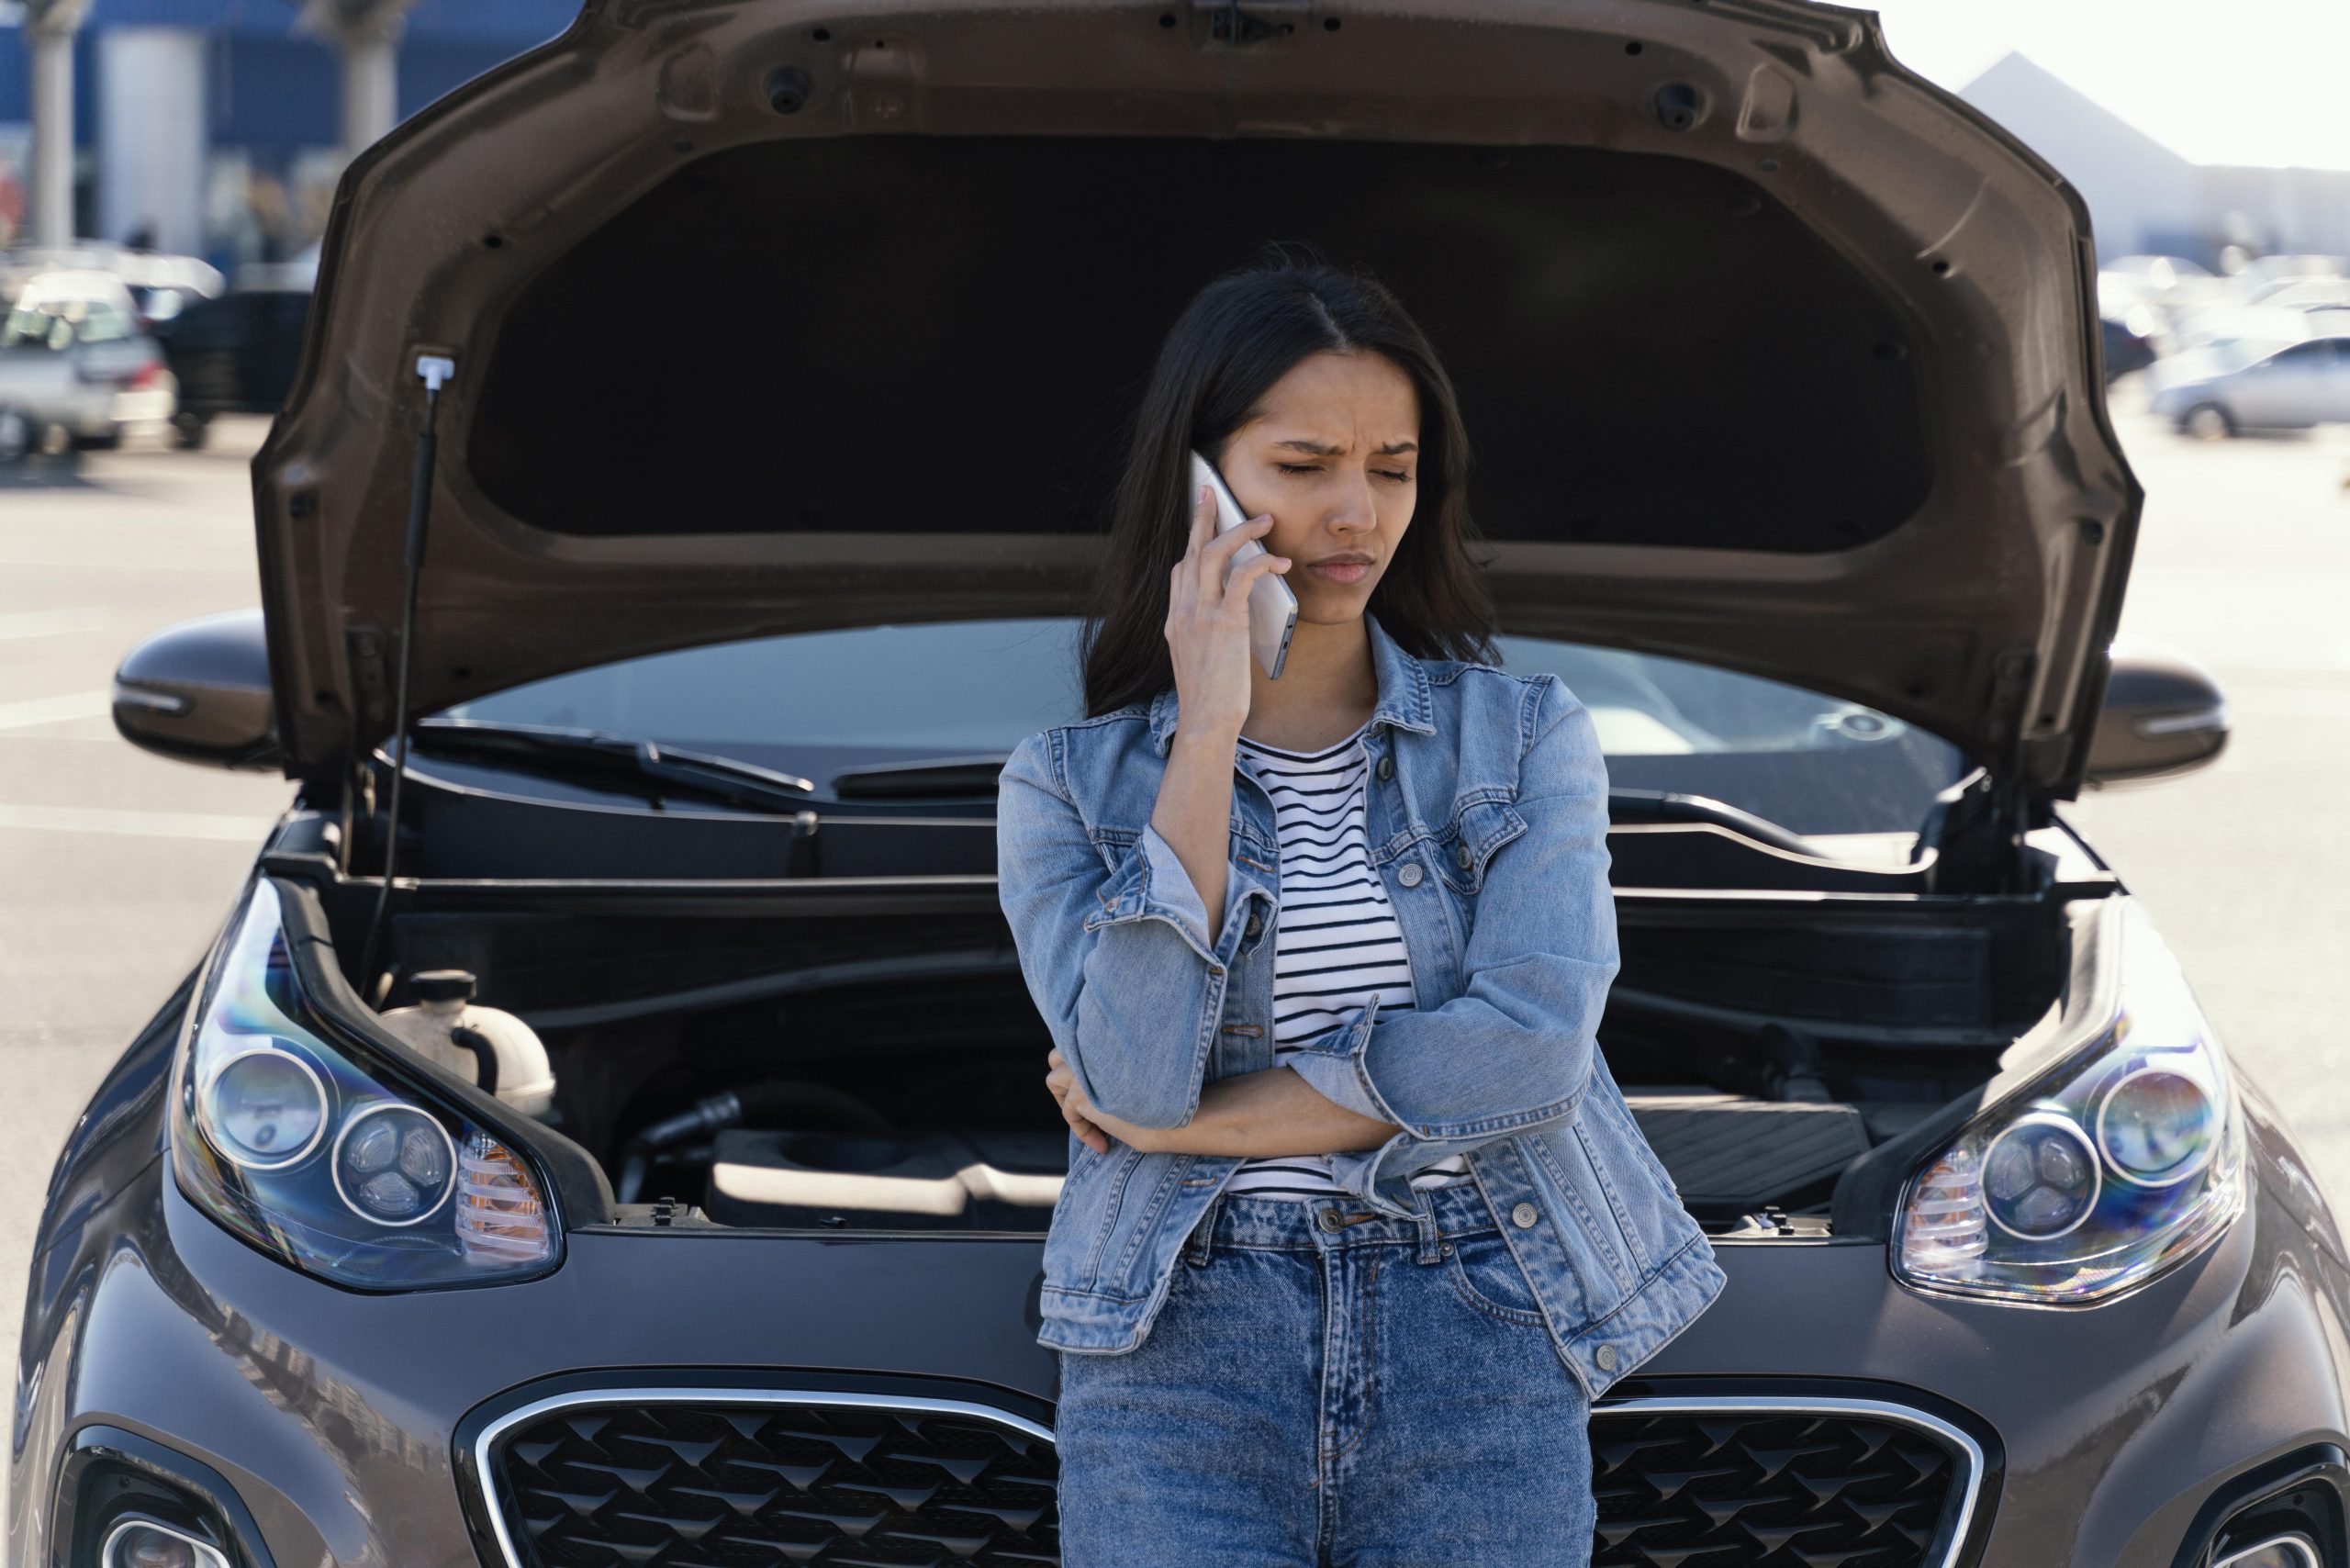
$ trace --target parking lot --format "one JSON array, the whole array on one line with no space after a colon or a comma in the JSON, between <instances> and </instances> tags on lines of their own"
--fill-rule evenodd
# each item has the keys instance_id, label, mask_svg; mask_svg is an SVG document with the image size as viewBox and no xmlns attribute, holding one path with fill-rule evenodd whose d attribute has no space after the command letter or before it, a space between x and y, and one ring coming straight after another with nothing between
<instances>
[{"instance_id":1,"label":"parking lot","mask_svg":"<svg viewBox=\"0 0 2350 1568\"><path fill-rule=\"evenodd\" d=\"M0 479L0 1048L14 1070L0 1160L0 1306L12 1336L46 1177L61 1140L95 1082L208 942L266 824L289 796L283 779L186 767L138 752L115 736L107 712L108 679L121 652L164 622L257 602L247 469L266 421L228 417L207 450L92 453L61 476ZM2144 417L2126 382L2115 399L2132 461L2150 496L2122 631L2178 647L2212 666L2229 691L2236 734L2219 762L2186 780L2096 794L2066 811L2146 902L2177 948L2222 1037L2309 1136L2322 1181L2350 1196L2350 1103L2333 969L2350 924L2350 823L2334 800L2350 761L2350 443L2334 435L2204 443L2185 441Z\"/></svg>"}]
</instances>

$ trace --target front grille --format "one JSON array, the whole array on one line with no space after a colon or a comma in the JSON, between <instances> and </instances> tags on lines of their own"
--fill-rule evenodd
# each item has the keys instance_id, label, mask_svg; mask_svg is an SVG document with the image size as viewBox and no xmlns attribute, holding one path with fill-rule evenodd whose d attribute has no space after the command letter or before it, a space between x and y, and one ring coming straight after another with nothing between
<instances>
[{"instance_id":1,"label":"front grille","mask_svg":"<svg viewBox=\"0 0 2350 1568\"><path fill-rule=\"evenodd\" d=\"M790 1564L797 1568L1023 1568L1059 1562L1055 1497L1058 1462L1050 1440L1005 1423L918 1404L654 1402L607 1403L599 1401L554 1409L509 1428L494 1447L490 1462L514 1549L523 1562L546 1568L727 1568Z\"/></svg>"},{"instance_id":2,"label":"front grille","mask_svg":"<svg viewBox=\"0 0 2350 1568\"><path fill-rule=\"evenodd\" d=\"M1919 1426L1850 1412L1644 1411L1635 1406L1595 1414L1593 1442L1598 1518L1592 1568L1729 1568L1768 1562L1822 1568L1926 1568L1943 1560L1944 1517L1973 1478L1959 1453Z\"/></svg>"},{"instance_id":3,"label":"front grille","mask_svg":"<svg viewBox=\"0 0 2350 1568\"><path fill-rule=\"evenodd\" d=\"M636 1397L601 1393L532 1411L495 1429L487 1458L516 1568L1008 1568L1059 1562L1055 1500L1058 1465L1050 1438L954 1402L821 1395ZM1769 1563L1823 1568L1937 1568L1970 1505L1976 1462L1953 1431L1874 1407L1678 1407L1673 1401L1632 1401L1598 1409L1592 1428L1598 1520L1592 1568L1740 1568Z\"/></svg>"}]
</instances>

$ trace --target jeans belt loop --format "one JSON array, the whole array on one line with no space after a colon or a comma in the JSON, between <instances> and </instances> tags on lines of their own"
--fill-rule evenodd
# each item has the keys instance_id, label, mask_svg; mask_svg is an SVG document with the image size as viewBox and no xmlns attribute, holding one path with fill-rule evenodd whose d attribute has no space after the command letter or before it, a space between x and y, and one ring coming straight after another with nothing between
<instances>
[{"instance_id":1,"label":"jeans belt loop","mask_svg":"<svg viewBox=\"0 0 2350 1568\"><path fill-rule=\"evenodd\" d=\"M1412 1190L1419 1245L1415 1260L1423 1265L1440 1262L1444 1256L1439 1232L1433 1210L1434 1201L1432 1188L1418 1185Z\"/></svg>"},{"instance_id":2,"label":"jeans belt loop","mask_svg":"<svg viewBox=\"0 0 2350 1568\"><path fill-rule=\"evenodd\" d=\"M1183 1254L1186 1261L1194 1266L1204 1266L1210 1261L1212 1236L1224 1196L1221 1191L1213 1196L1188 1237Z\"/></svg>"}]
</instances>

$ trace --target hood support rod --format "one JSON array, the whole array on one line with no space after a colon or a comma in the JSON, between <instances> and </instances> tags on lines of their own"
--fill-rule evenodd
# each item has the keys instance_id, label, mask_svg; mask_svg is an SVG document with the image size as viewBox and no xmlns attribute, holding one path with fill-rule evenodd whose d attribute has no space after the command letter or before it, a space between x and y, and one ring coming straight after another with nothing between
<instances>
[{"instance_id":1,"label":"hood support rod","mask_svg":"<svg viewBox=\"0 0 2350 1568\"><path fill-rule=\"evenodd\" d=\"M375 953L396 871L401 792L408 750L408 688L415 633L417 589L425 551L437 449L435 424L439 390L455 371L453 358L422 353L416 357L415 373L425 385L424 419L417 438L405 555L405 584L394 703L394 767L386 823L381 889L368 924L357 974L361 993L370 1007L379 1007L384 999L376 993Z\"/></svg>"}]
</instances>

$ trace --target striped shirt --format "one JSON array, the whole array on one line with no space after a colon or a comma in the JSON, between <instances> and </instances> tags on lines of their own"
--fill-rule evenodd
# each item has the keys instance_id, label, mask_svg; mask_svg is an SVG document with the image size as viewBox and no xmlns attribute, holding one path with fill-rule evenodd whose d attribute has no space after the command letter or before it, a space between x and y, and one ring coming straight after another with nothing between
<instances>
[{"instance_id":1,"label":"striped shirt","mask_svg":"<svg viewBox=\"0 0 2350 1568\"><path fill-rule=\"evenodd\" d=\"M1408 954L1382 882L1371 869L1366 819L1366 724L1333 746L1309 754L1285 750L1239 737L1273 801L1281 853L1279 913L1275 931L1274 1066L1300 1042L1326 1033L1379 992L1382 1014L1415 1006ZM1235 1169L1224 1191L1304 1199L1346 1191L1332 1179L1326 1155L1292 1155L1246 1159ZM1456 1154L1409 1179L1414 1188L1439 1186L1469 1178L1464 1158Z\"/></svg>"}]
</instances>

